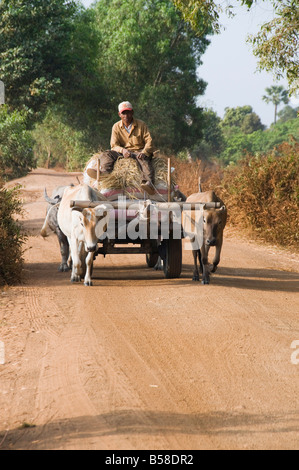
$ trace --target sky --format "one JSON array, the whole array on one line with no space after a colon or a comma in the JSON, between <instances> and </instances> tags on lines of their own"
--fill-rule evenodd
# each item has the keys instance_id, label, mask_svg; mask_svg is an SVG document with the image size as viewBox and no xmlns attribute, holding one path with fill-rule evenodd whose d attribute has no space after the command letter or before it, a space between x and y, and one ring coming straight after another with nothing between
<instances>
[{"instance_id":1,"label":"sky","mask_svg":"<svg viewBox=\"0 0 299 470\"><path fill-rule=\"evenodd\" d=\"M266 103L262 99L266 88L275 85L281 85L288 89L287 80L276 81L271 73L257 72L257 60L254 56L250 45L246 41L247 35L257 33L262 23L273 19L273 10L269 1L260 2L249 11L244 7L239 7L238 2L234 0L229 3L235 6L236 17L230 18L225 14L220 15L220 23L226 28L220 34L210 37L211 42L202 58L203 63L198 69L198 76L208 83L205 94L199 98L198 102L200 106L213 109L219 117L223 118L226 107L234 108L240 106L250 105L260 118L263 124L269 127L274 120L274 106ZM289 104L294 107L299 105L299 99L292 98ZM82 0L83 6L88 7L92 4L94 0ZM282 109L286 105L281 105L278 110ZM225 0L220 3L225 4Z\"/></svg>"}]
</instances>

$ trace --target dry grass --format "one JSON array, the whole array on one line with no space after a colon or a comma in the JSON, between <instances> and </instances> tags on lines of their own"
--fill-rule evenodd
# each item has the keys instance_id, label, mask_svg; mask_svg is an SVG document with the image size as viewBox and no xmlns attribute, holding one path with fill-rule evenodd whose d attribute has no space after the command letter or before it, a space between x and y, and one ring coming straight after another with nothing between
<instances>
[{"instance_id":1,"label":"dry grass","mask_svg":"<svg viewBox=\"0 0 299 470\"><path fill-rule=\"evenodd\" d=\"M227 205L231 224L241 227L261 240L299 250L299 143L295 142L293 144L285 143L269 154L256 157L248 156L237 165L226 170L221 185L221 195Z\"/></svg>"},{"instance_id":2,"label":"dry grass","mask_svg":"<svg viewBox=\"0 0 299 470\"><path fill-rule=\"evenodd\" d=\"M129 158L127 159L123 158L119 158L115 163L113 170L110 174L105 175L101 175L99 183L99 191L112 188L117 189L121 189L125 192L127 188L133 188L139 190L142 182L142 174L136 160ZM166 158L161 156L153 157L152 162L155 172L155 184L156 186L161 184L167 186L168 163ZM99 158L99 154L95 154L87 163L86 168L90 161ZM172 182L175 184L174 177ZM131 193L129 197L132 197Z\"/></svg>"},{"instance_id":3,"label":"dry grass","mask_svg":"<svg viewBox=\"0 0 299 470\"><path fill-rule=\"evenodd\" d=\"M223 177L223 169L219 164L215 163L203 162L199 160L190 162L182 161L173 157L170 162L175 169L174 176L181 192L187 196L192 194L198 192L198 181L200 176L201 181L202 191L213 189L216 193Z\"/></svg>"}]
</instances>

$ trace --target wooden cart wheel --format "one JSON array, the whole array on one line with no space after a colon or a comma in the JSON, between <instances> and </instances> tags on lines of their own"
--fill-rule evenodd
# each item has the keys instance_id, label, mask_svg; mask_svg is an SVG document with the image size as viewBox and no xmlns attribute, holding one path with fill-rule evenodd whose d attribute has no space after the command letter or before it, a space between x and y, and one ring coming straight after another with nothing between
<instances>
[{"instance_id":1,"label":"wooden cart wheel","mask_svg":"<svg viewBox=\"0 0 299 470\"><path fill-rule=\"evenodd\" d=\"M164 273L166 278L179 278L182 270L182 239L174 239L170 238L169 240L165 240L166 248L166 258L164 264Z\"/></svg>"}]
</instances>

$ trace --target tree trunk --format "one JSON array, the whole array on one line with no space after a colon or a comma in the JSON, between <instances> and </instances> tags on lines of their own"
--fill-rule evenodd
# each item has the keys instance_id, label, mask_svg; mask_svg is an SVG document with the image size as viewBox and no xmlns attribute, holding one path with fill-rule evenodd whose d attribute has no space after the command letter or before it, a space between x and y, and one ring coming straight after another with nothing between
<instances>
[{"instance_id":1,"label":"tree trunk","mask_svg":"<svg viewBox=\"0 0 299 470\"><path fill-rule=\"evenodd\" d=\"M274 124L276 124L277 116L277 104L275 104L275 109L274 120Z\"/></svg>"}]
</instances>

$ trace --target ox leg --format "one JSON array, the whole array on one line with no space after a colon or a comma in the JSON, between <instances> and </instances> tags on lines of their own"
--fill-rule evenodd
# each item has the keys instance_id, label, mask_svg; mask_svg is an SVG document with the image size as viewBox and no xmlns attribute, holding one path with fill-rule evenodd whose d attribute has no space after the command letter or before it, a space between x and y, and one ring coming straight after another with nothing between
<instances>
[{"instance_id":1,"label":"ox leg","mask_svg":"<svg viewBox=\"0 0 299 470\"><path fill-rule=\"evenodd\" d=\"M93 265L94 256L94 252L89 252L86 257L85 261L86 267L86 273L84 279L84 285L88 286L92 286L93 284L91 278L92 271Z\"/></svg>"},{"instance_id":2,"label":"ox leg","mask_svg":"<svg viewBox=\"0 0 299 470\"><path fill-rule=\"evenodd\" d=\"M221 240L217 243L216 247L215 256L213 260L213 266L211 271L212 273L216 272L218 264L219 264L220 260L220 256L222 247L223 240L221 237Z\"/></svg>"},{"instance_id":3,"label":"ox leg","mask_svg":"<svg viewBox=\"0 0 299 470\"><path fill-rule=\"evenodd\" d=\"M79 254L80 254L79 249L79 244L77 240L72 238L71 239L70 244L72 261L72 265L71 282L80 282L81 278L81 262Z\"/></svg>"},{"instance_id":4,"label":"ox leg","mask_svg":"<svg viewBox=\"0 0 299 470\"><path fill-rule=\"evenodd\" d=\"M61 258L61 263L58 269L59 272L66 272L70 270L69 263L69 243L67 237L62 233L60 229L56 230L56 234L58 238L60 248Z\"/></svg>"},{"instance_id":5,"label":"ox leg","mask_svg":"<svg viewBox=\"0 0 299 470\"><path fill-rule=\"evenodd\" d=\"M197 261L198 258L201 266L201 254L199 249L196 250L192 250L193 257L194 261L194 267L193 276L192 280L195 281L199 281L199 271Z\"/></svg>"},{"instance_id":6,"label":"ox leg","mask_svg":"<svg viewBox=\"0 0 299 470\"><path fill-rule=\"evenodd\" d=\"M210 282L210 275L208 263L208 259L209 247L205 245L203 245L202 250L202 284L209 284Z\"/></svg>"},{"instance_id":7,"label":"ox leg","mask_svg":"<svg viewBox=\"0 0 299 470\"><path fill-rule=\"evenodd\" d=\"M154 267L154 270L163 270L163 266L161 257L159 255L157 262Z\"/></svg>"}]
</instances>

